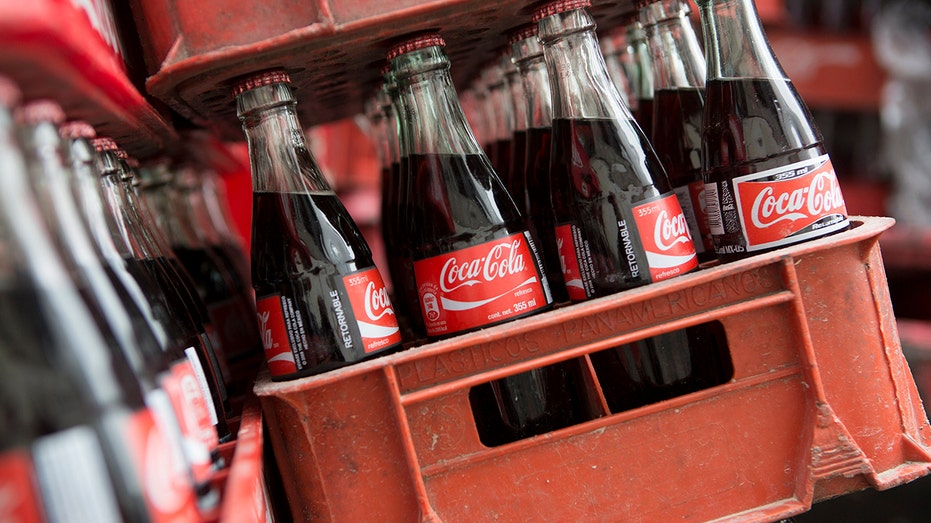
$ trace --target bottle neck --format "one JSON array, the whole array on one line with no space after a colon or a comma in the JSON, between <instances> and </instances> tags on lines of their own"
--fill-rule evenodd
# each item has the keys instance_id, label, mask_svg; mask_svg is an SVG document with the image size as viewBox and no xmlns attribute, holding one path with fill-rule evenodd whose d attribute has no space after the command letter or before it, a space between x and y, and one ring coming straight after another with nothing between
<instances>
[{"instance_id":1,"label":"bottle neck","mask_svg":"<svg viewBox=\"0 0 931 523\"><path fill-rule=\"evenodd\" d=\"M680 0L666 0L652 5L645 9L646 17L651 20L645 27L652 59L654 90L689 87L704 87L706 70L705 60L694 29L686 16L688 10L675 10ZM660 10L669 5L675 9L671 12Z\"/></svg>"},{"instance_id":2,"label":"bottle neck","mask_svg":"<svg viewBox=\"0 0 931 523\"><path fill-rule=\"evenodd\" d=\"M289 85L281 83L260 87L241 93L237 101L238 111L248 143L254 192L302 193L307 192L332 192L306 144L304 133L296 115L296 104Z\"/></svg>"},{"instance_id":3,"label":"bottle neck","mask_svg":"<svg viewBox=\"0 0 931 523\"><path fill-rule=\"evenodd\" d=\"M558 119L606 118L617 120L632 119L609 75L594 31L595 25L590 14L584 10L575 10L543 18L539 23L539 36L542 43L553 96L553 118Z\"/></svg>"},{"instance_id":4,"label":"bottle neck","mask_svg":"<svg viewBox=\"0 0 931 523\"><path fill-rule=\"evenodd\" d=\"M541 47L539 53L517 62L523 88L529 128L548 128L552 127L553 111L552 93L545 61L544 61ZM539 47L539 43L533 42Z\"/></svg>"},{"instance_id":5,"label":"bottle neck","mask_svg":"<svg viewBox=\"0 0 931 523\"><path fill-rule=\"evenodd\" d=\"M649 46L644 28L639 21L634 21L628 26L627 35L627 39L630 44L633 59L635 66L635 73L634 82L636 85L634 90L638 99L645 100L652 100L654 97L654 87L653 82L654 76L652 59Z\"/></svg>"},{"instance_id":6,"label":"bottle neck","mask_svg":"<svg viewBox=\"0 0 931 523\"><path fill-rule=\"evenodd\" d=\"M752 0L698 0L702 23L705 45L705 55L707 63L707 81L731 78L774 78L787 79L771 50Z\"/></svg>"},{"instance_id":7,"label":"bottle neck","mask_svg":"<svg viewBox=\"0 0 931 523\"><path fill-rule=\"evenodd\" d=\"M413 155L420 154L447 154L466 155L481 154L482 152L467 123L449 73L449 62L441 48L432 47L397 56L392 62L398 75L399 89L403 109L406 113L409 132L408 152Z\"/></svg>"},{"instance_id":8,"label":"bottle neck","mask_svg":"<svg viewBox=\"0 0 931 523\"><path fill-rule=\"evenodd\" d=\"M511 107L513 108L513 131L526 131L529 126L529 115L527 109L526 95L520 75L515 66L512 72L509 72L506 77L506 83L510 92Z\"/></svg>"}]
</instances>

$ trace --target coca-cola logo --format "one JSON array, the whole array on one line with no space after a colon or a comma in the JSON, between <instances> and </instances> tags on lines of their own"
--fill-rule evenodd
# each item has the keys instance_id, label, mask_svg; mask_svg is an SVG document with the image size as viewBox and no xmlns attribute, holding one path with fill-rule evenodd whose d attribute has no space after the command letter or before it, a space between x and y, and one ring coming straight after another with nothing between
<instances>
[{"instance_id":1,"label":"coca-cola logo","mask_svg":"<svg viewBox=\"0 0 931 523\"><path fill-rule=\"evenodd\" d=\"M523 254L519 253L520 240L500 243L491 248L487 255L461 263L454 257L449 258L444 264L441 270L440 279L441 291L448 293L462 287L476 285L523 272L526 267Z\"/></svg>"},{"instance_id":2,"label":"coca-cola logo","mask_svg":"<svg viewBox=\"0 0 931 523\"><path fill-rule=\"evenodd\" d=\"M754 226L761 229L770 227L782 221L793 221L822 215L834 209L840 209L844 207L844 200L833 169L816 173L807 187L801 187L777 194L772 185L765 187L756 197L751 208L751 220Z\"/></svg>"},{"instance_id":3,"label":"coca-cola logo","mask_svg":"<svg viewBox=\"0 0 931 523\"><path fill-rule=\"evenodd\" d=\"M683 213L681 212L674 216L670 216L666 210L662 210L658 217L654 229L654 241L657 247L663 251L668 251L677 245L685 243L689 245L692 241L687 221Z\"/></svg>"},{"instance_id":4,"label":"coca-cola logo","mask_svg":"<svg viewBox=\"0 0 931 523\"><path fill-rule=\"evenodd\" d=\"M369 281L365 293L365 297L364 310L369 319L376 322L386 315L395 315L391 305L387 290L383 285L376 289L375 281Z\"/></svg>"},{"instance_id":5,"label":"coca-cola logo","mask_svg":"<svg viewBox=\"0 0 931 523\"><path fill-rule=\"evenodd\" d=\"M171 453L170 442L152 425L145 437L144 461L145 473L145 490L147 498L159 516L166 517L180 513L189 502L191 489L183 472L174 468L170 460L164 458Z\"/></svg>"}]
</instances>

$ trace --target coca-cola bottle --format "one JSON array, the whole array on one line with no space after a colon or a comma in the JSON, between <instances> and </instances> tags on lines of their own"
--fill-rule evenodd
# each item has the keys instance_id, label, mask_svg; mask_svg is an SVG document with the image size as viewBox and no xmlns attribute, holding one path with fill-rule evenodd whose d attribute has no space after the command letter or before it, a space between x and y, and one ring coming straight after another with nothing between
<instances>
[{"instance_id":1,"label":"coca-cola bottle","mask_svg":"<svg viewBox=\"0 0 931 523\"><path fill-rule=\"evenodd\" d=\"M702 137L702 167L706 188L708 218L716 252L724 262L844 230L849 226L846 209L837 178L819 132L807 108L773 54L752 0L699 0L699 5L705 42L707 78Z\"/></svg>"},{"instance_id":2,"label":"coca-cola bottle","mask_svg":"<svg viewBox=\"0 0 931 523\"><path fill-rule=\"evenodd\" d=\"M623 25L599 36L599 41L609 74L618 91L629 110L633 113L637 111L636 100L632 95L632 82L635 77L635 67L633 50L627 41L627 28Z\"/></svg>"},{"instance_id":3,"label":"coca-cola bottle","mask_svg":"<svg viewBox=\"0 0 931 523\"><path fill-rule=\"evenodd\" d=\"M513 67L505 53L501 55L493 64L488 67L484 76L488 92L487 96L486 107L491 117L491 127L494 132L495 139L488 154L492 166L507 189L511 189L506 182L512 177L510 170L512 153L514 146L512 141L515 127L515 117L513 101L507 71Z\"/></svg>"},{"instance_id":4,"label":"coca-cola bottle","mask_svg":"<svg viewBox=\"0 0 931 523\"><path fill-rule=\"evenodd\" d=\"M164 385L177 411L184 412L186 407L196 409L181 419L192 422L189 432L211 449L231 437L226 420L230 410L225 385L201 316L178 282L178 272L168 258L172 254L153 238L154 227L141 212L141 205L132 187L133 173L122 159L126 154L110 138L100 137L91 141L97 151L95 166L111 218L108 222L114 243L121 245L121 252L127 253L126 267L150 300L153 312L167 328L168 342L165 347L170 363L171 383ZM203 402L184 402L188 384L197 383ZM213 425L216 438L206 429L206 425ZM171 392L178 387L178 395Z\"/></svg>"},{"instance_id":5,"label":"coca-cola bottle","mask_svg":"<svg viewBox=\"0 0 931 523\"><path fill-rule=\"evenodd\" d=\"M654 89L654 112L651 142L667 173L688 223L699 262L715 259L713 246L705 208L704 185L701 168L701 131L704 102L705 66L703 54L688 16L690 9L687 1L681 0L660 0L648 4L640 12L652 56Z\"/></svg>"},{"instance_id":6,"label":"coca-cola bottle","mask_svg":"<svg viewBox=\"0 0 931 523\"><path fill-rule=\"evenodd\" d=\"M606 295L684 274L696 268L698 264L688 225L656 154L624 105L607 72L594 32L595 22L587 10L588 0L560 0L541 5L535 13L553 92L554 108L551 179L560 256L570 299L580 301ZM721 382L717 362L708 355L718 353L715 344L701 343L685 329L590 355L609 405L615 412Z\"/></svg>"},{"instance_id":7,"label":"coca-cola bottle","mask_svg":"<svg viewBox=\"0 0 931 523\"><path fill-rule=\"evenodd\" d=\"M632 94L637 100L633 114L647 137L651 136L654 123L653 119L654 89L653 81L654 77L652 59L645 31L635 12L627 26L627 36L633 55L633 59L635 66L635 84L632 89Z\"/></svg>"},{"instance_id":8,"label":"coca-cola bottle","mask_svg":"<svg viewBox=\"0 0 931 523\"><path fill-rule=\"evenodd\" d=\"M8 108L15 102L16 90L9 82L0 79L0 236L0 350L4 428L0 446L0 477L4 500L0 515L6 522L10 507L18 517L21 510L50 522L79 521L193 521L199 517L193 485L166 432L146 404L143 391L122 351L110 351L104 336L59 255L27 177L27 168L16 141Z\"/></svg>"},{"instance_id":9,"label":"coca-cola bottle","mask_svg":"<svg viewBox=\"0 0 931 523\"><path fill-rule=\"evenodd\" d=\"M133 253L124 245L124 252L114 243L110 223L115 219L106 209L96 167L96 151L89 141L95 134L91 127L81 122L72 122L62 127L60 132L68 140L65 156L71 167L67 172L74 197L79 203L79 216L73 216L70 222L84 224L97 257L131 320L135 331L141 342L133 346L120 345L138 378L145 386L147 403L180 440L184 458L199 490L202 510L211 510L218 500L217 492L210 485L216 467L221 465L218 452L219 434L209 412L211 400L196 369L201 364L194 353L186 354L180 345L173 345L174 338L168 334L176 328L167 321L170 316L162 310L164 306L155 298L162 290L152 288L144 289L130 271L128 265ZM106 317L119 316L119 312L113 304L103 310ZM104 286L99 282L90 289L100 289ZM94 290L100 294L106 294L106 290Z\"/></svg>"},{"instance_id":10,"label":"coca-cola bottle","mask_svg":"<svg viewBox=\"0 0 931 523\"><path fill-rule=\"evenodd\" d=\"M544 311L553 304L535 244L520 213L466 125L449 72L449 61L443 49L445 42L438 34L423 34L392 47L389 56L409 118L412 175L408 198L412 205L402 211L401 223L407 224L420 307L429 338L440 339ZM480 436L487 445L495 445L568 426L588 418L579 384L558 365L529 371L473 388L471 397Z\"/></svg>"},{"instance_id":11,"label":"coca-cola bottle","mask_svg":"<svg viewBox=\"0 0 931 523\"><path fill-rule=\"evenodd\" d=\"M287 74L282 71L267 71L244 80L234 89L238 113L248 140L253 182L252 277L266 357L273 379L281 380L319 373L401 349L401 335L387 291L367 244L345 208L325 180L304 141L304 136L296 115L296 103Z\"/></svg>"},{"instance_id":12,"label":"coca-cola bottle","mask_svg":"<svg viewBox=\"0 0 931 523\"><path fill-rule=\"evenodd\" d=\"M523 176L523 191L512 196L528 222L534 237L538 242L545 271L555 303L563 303L569 301L559 258L559 250L554 230L553 198L550 189L550 168L552 125L553 115L551 90L542 48L538 38L536 24L529 24L511 35L512 59L519 71L523 92L524 111L528 119L526 160Z\"/></svg>"}]
</instances>

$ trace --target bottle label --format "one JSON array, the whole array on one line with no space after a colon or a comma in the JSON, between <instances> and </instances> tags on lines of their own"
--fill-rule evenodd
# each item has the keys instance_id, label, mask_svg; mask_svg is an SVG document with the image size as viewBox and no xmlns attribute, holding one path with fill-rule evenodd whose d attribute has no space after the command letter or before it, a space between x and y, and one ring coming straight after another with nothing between
<instances>
[{"instance_id":1,"label":"bottle label","mask_svg":"<svg viewBox=\"0 0 931 523\"><path fill-rule=\"evenodd\" d=\"M172 448L171 441L159 427L150 409L143 409L130 416L123 433L125 443L128 447L135 466L136 476L140 483L152 523L160 523L182 521L197 521L200 516L196 496L189 473L179 461L171 458L175 453Z\"/></svg>"},{"instance_id":2,"label":"bottle label","mask_svg":"<svg viewBox=\"0 0 931 523\"><path fill-rule=\"evenodd\" d=\"M564 224L556 227L556 239L559 258L569 298L573 301L583 301L593 294L592 277L594 271L587 242L582 238L579 228L571 224ZM583 272L582 267L586 268Z\"/></svg>"},{"instance_id":3,"label":"bottle label","mask_svg":"<svg viewBox=\"0 0 931 523\"><path fill-rule=\"evenodd\" d=\"M373 267L369 269L357 272L343 277L342 282L348 296L350 305L357 322L362 341L362 347L365 353L371 353L401 343L401 336L395 313L389 298L387 289L378 269Z\"/></svg>"},{"instance_id":4,"label":"bottle label","mask_svg":"<svg viewBox=\"0 0 931 523\"><path fill-rule=\"evenodd\" d=\"M0 454L0 522L9 523L41 523L45 521L41 507L41 497L36 489L32 471L32 463L26 451L9 451L4 454Z\"/></svg>"},{"instance_id":5,"label":"bottle label","mask_svg":"<svg viewBox=\"0 0 931 523\"><path fill-rule=\"evenodd\" d=\"M706 252L713 251L713 244L709 230L704 181L699 180L685 186L678 187L674 190L689 226L690 233L694 242L696 253L701 254Z\"/></svg>"},{"instance_id":6,"label":"bottle label","mask_svg":"<svg viewBox=\"0 0 931 523\"><path fill-rule=\"evenodd\" d=\"M637 230L645 252L652 282L659 282L690 271L699 265L689 226L675 193L669 193L657 199L632 208Z\"/></svg>"},{"instance_id":7,"label":"bottle label","mask_svg":"<svg viewBox=\"0 0 931 523\"><path fill-rule=\"evenodd\" d=\"M219 444L218 434L207 407L212 405L211 399L203 397L203 391L192 363L188 358L174 363L162 378L161 383L175 414L183 440L183 444L196 481L204 482L209 480L212 472L212 465L210 455L211 450L218 448Z\"/></svg>"},{"instance_id":8,"label":"bottle label","mask_svg":"<svg viewBox=\"0 0 931 523\"><path fill-rule=\"evenodd\" d=\"M499 322L526 314L549 305L537 263L524 234L517 234L414 262L414 269L421 309L428 335L433 336L451 334Z\"/></svg>"},{"instance_id":9,"label":"bottle label","mask_svg":"<svg viewBox=\"0 0 931 523\"><path fill-rule=\"evenodd\" d=\"M112 483L97 434L88 426L76 426L38 439L33 445L32 452L37 483L49 523L61 523L75 521L122 521Z\"/></svg>"},{"instance_id":10,"label":"bottle label","mask_svg":"<svg viewBox=\"0 0 931 523\"><path fill-rule=\"evenodd\" d=\"M829 155L823 155L812 159L740 177L733 178L737 208L747 251L763 250L793 243L820 236L846 228L849 224L844 200Z\"/></svg>"},{"instance_id":11,"label":"bottle label","mask_svg":"<svg viewBox=\"0 0 931 523\"><path fill-rule=\"evenodd\" d=\"M275 376L280 376L292 374L298 371L297 361L295 355L301 360L301 369L306 365L306 342L303 333L303 324L290 299L276 294L256 301L259 327L267 363L271 374Z\"/></svg>"}]
</instances>

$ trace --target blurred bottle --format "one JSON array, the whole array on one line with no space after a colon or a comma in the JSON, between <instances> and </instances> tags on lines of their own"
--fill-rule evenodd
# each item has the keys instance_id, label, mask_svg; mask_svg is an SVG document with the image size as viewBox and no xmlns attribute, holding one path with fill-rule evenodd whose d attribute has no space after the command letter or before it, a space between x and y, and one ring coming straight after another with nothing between
<instances>
[{"instance_id":1,"label":"blurred bottle","mask_svg":"<svg viewBox=\"0 0 931 523\"><path fill-rule=\"evenodd\" d=\"M641 22L635 13L627 26L627 40L632 50L635 69L634 86L632 90L632 96L637 98L636 107L633 111L634 117L647 137L652 136L654 111L653 107L654 101L654 76L652 58L647 39L646 33Z\"/></svg>"},{"instance_id":2,"label":"blurred bottle","mask_svg":"<svg viewBox=\"0 0 931 523\"><path fill-rule=\"evenodd\" d=\"M260 326L266 356L273 379L280 380L315 374L401 349L401 335L387 291L367 244L347 211L325 180L306 146L296 114L296 104L288 76L282 71L268 71L244 80L234 89L238 113L248 140L253 182L252 281L256 295Z\"/></svg>"},{"instance_id":3,"label":"blurred bottle","mask_svg":"<svg viewBox=\"0 0 931 523\"><path fill-rule=\"evenodd\" d=\"M168 341L166 346L171 362L170 373L177 375L176 382L189 383L192 372L204 397L209 421L215 428L219 443L228 440L231 436L226 420L230 410L226 390L215 355L200 316L191 303L192 298L181 289L175 265L166 260L171 253L154 240L152 234L154 226L140 212L141 205L131 185L133 174L120 157L126 154L109 138L95 138L92 143L97 150L96 169L110 216L111 237L126 256L126 266L151 303L153 312L167 329ZM190 417L196 427L204 424L203 415ZM172 398L177 409L183 408L178 399ZM206 431L197 431L206 439Z\"/></svg>"},{"instance_id":4,"label":"blurred bottle","mask_svg":"<svg viewBox=\"0 0 931 523\"><path fill-rule=\"evenodd\" d=\"M488 156L492 166L499 177L507 185L507 181L512 179L510 172L515 124L515 111L508 76L508 70L513 67L506 53L502 53L486 70L485 78L488 91L488 98L486 105L491 116L495 139L491 146Z\"/></svg>"},{"instance_id":5,"label":"blurred bottle","mask_svg":"<svg viewBox=\"0 0 931 523\"><path fill-rule=\"evenodd\" d=\"M632 113L636 113L636 99L632 97L632 83L635 77L635 69L633 49L627 42L627 26L620 26L598 36L609 75L627 107Z\"/></svg>"},{"instance_id":6,"label":"blurred bottle","mask_svg":"<svg viewBox=\"0 0 931 523\"><path fill-rule=\"evenodd\" d=\"M751 0L699 0L704 35L707 66L706 103L703 118L702 145L702 170L705 177L708 217L717 255L724 262L845 230L849 225L845 205L831 161L810 113L776 59L766 38L754 5Z\"/></svg>"},{"instance_id":7,"label":"blurred bottle","mask_svg":"<svg viewBox=\"0 0 931 523\"><path fill-rule=\"evenodd\" d=\"M529 120L529 116L525 92L520 73L513 62L510 48L502 57L502 67L505 73L505 79L510 95L510 100L513 110L513 119L509 165L506 171L507 177L502 179L508 191L526 218L526 212L521 201L526 193L525 174Z\"/></svg>"},{"instance_id":8,"label":"blurred bottle","mask_svg":"<svg viewBox=\"0 0 931 523\"><path fill-rule=\"evenodd\" d=\"M0 402L3 406L5 425L0 434L0 482L3 486L5 507L55 523L70 521L131 521L150 522L195 520L199 517L193 485L178 451L146 403L143 391L122 351L109 351L107 341L66 268L51 237L27 177L28 168L15 139L9 108L16 102L16 87L0 79L0 216L0 374ZM49 125L37 125L43 141ZM49 150L31 156L35 160ZM4 511L0 516L13 517Z\"/></svg>"},{"instance_id":9,"label":"blurred bottle","mask_svg":"<svg viewBox=\"0 0 931 523\"><path fill-rule=\"evenodd\" d=\"M651 142L668 176L687 221L698 258L700 262L712 260L715 256L706 211L701 163L701 133L706 65L697 37L688 18L690 7L684 0L662 0L650 3L640 10L640 17L646 31L653 64L654 82L654 121Z\"/></svg>"}]
</instances>

